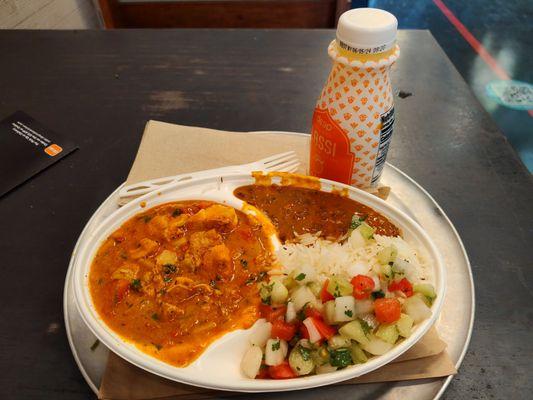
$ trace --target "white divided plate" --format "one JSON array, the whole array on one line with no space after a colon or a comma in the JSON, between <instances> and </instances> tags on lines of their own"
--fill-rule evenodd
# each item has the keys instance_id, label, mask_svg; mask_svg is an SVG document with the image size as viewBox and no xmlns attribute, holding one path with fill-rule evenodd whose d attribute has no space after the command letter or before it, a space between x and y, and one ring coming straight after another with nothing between
<instances>
[{"instance_id":1,"label":"white divided plate","mask_svg":"<svg viewBox=\"0 0 533 400\"><path fill-rule=\"evenodd\" d=\"M368 362L327 374L310 376L287 380L254 380L244 377L240 370L240 361L248 345L249 331L239 330L227 334L209 346L207 350L194 362L186 368L177 368L154 358L141 351L108 328L98 315L92 302L88 286L88 275L92 259L103 240L132 216L157 205L172 201L189 200L209 200L229 205L241 210L243 203L232 194L236 187L253 183L255 179L250 174L230 174L221 176L207 175L203 178L178 183L135 200L111 214L95 228L81 245L73 267L73 283L76 303L83 320L100 341L112 351L137 366L162 377L187 384L214 389L248 392L262 392L296 390L326 385L356 377L374 370L396 358L407 350L419 340L436 320L443 303L446 283L445 271L442 259L435 246L423 229L407 215L378 198L355 188L321 179L322 191L347 188L349 197L371 207L388 218L402 230L404 238L409 242L424 249L429 258L437 293L437 299L432 307L432 317L416 326L412 335L383 356L375 357Z\"/></svg>"}]
</instances>

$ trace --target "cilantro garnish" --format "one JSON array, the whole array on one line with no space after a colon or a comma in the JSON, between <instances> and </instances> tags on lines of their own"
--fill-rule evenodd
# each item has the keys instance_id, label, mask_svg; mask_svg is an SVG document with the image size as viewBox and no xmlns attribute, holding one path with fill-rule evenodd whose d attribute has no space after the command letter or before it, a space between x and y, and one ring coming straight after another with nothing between
<instances>
[{"instance_id":1,"label":"cilantro garnish","mask_svg":"<svg viewBox=\"0 0 533 400\"><path fill-rule=\"evenodd\" d=\"M130 284L131 289L135 291L139 291L141 288L141 281L138 279L133 279Z\"/></svg>"},{"instance_id":2,"label":"cilantro garnish","mask_svg":"<svg viewBox=\"0 0 533 400\"><path fill-rule=\"evenodd\" d=\"M345 315L351 318L353 315L353 314L352 310L346 310L344 313Z\"/></svg>"},{"instance_id":3,"label":"cilantro garnish","mask_svg":"<svg viewBox=\"0 0 533 400\"><path fill-rule=\"evenodd\" d=\"M306 274L302 273L301 273L297 275L294 279L298 281L302 281L304 278L305 280Z\"/></svg>"},{"instance_id":4,"label":"cilantro garnish","mask_svg":"<svg viewBox=\"0 0 533 400\"><path fill-rule=\"evenodd\" d=\"M280 341L278 341L280 340L276 341L271 345L272 351L275 351L280 349Z\"/></svg>"}]
</instances>

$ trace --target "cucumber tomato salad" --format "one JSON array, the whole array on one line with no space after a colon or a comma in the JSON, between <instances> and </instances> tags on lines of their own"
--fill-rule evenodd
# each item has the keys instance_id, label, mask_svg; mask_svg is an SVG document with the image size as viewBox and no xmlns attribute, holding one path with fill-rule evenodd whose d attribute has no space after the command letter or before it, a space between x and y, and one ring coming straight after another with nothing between
<instances>
[{"instance_id":1,"label":"cucumber tomato salad","mask_svg":"<svg viewBox=\"0 0 533 400\"><path fill-rule=\"evenodd\" d=\"M431 306L436 296L434 287L411 272L416 261L405 254L416 254L399 236L393 241L374 235L374 229L362 221L355 221L354 227L339 244L318 238L305 244L295 244L291 251L314 252L313 246L321 248L315 251L325 254L324 246L335 246L335 252L348 255L342 260L348 260L352 255L365 254L365 267L356 268L360 273L349 273L355 269L347 267L342 273L336 267L335 274L313 273L309 265L309 254L300 267L271 276L267 282L260 283L261 306L260 311L263 321L258 321L250 337L250 345L241 362L241 368L246 377L260 379L284 379L331 372L367 361L371 357L385 354L401 340L410 336L413 326L431 316Z\"/></svg>"}]
</instances>

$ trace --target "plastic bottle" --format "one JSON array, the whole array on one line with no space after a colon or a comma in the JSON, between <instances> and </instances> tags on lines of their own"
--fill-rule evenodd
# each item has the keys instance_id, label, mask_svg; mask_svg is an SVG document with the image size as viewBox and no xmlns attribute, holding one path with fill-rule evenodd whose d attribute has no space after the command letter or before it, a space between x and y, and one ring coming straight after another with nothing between
<instances>
[{"instance_id":1,"label":"plastic bottle","mask_svg":"<svg viewBox=\"0 0 533 400\"><path fill-rule=\"evenodd\" d=\"M392 133L394 118L393 95L389 74L390 68L399 56L399 48L396 43L397 21L393 15L383 10L367 8L349 10L340 16L335 39L328 47L328 54L333 60L333 66L315 109L312 122L310 165L310 174L363 188L377 185L383 169Z\"/></svg>"}]
</instances>

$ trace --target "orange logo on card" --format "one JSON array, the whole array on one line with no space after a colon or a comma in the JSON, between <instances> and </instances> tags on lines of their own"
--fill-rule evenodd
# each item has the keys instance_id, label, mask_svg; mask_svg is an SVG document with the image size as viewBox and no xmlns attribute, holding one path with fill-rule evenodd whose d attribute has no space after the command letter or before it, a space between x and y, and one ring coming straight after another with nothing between
<instances>
[{"instance_id":1,"label":"orange logo on card","mask_svg":"<svg viewBox=\"0 0 533 400\"><path fill-rule=\"evenodd\" d=\"M49 155L53 157L60 153L63 149L59 145L55 144L51 144L51 145L45 148L44 151Z\"/></svg>"}]
</instances>

